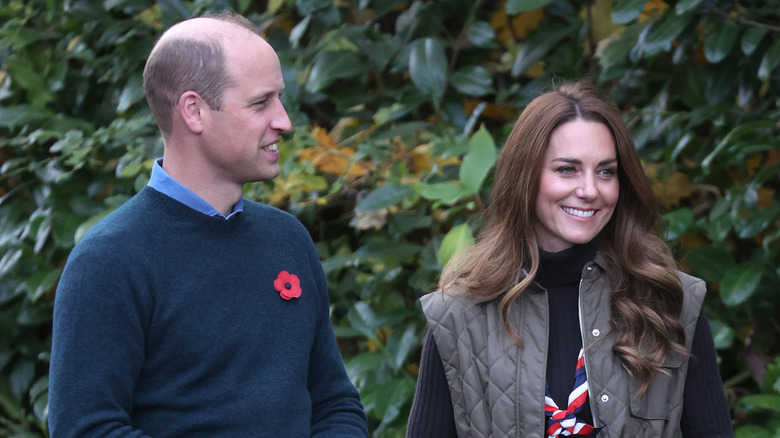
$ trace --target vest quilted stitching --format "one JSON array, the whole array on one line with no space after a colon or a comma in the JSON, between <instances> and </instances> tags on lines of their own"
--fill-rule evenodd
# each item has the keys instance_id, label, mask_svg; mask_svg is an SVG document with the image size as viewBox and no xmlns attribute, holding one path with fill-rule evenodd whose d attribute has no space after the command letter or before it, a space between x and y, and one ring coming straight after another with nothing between
<instances>
[{"instance_id":1,"label":"vest quilted stitching","mask_svg":"<svg viewBox=\"0 0 780 438\"><path fill-rule=\"evenodd\" d=\"M452 398L457 430L460 437L542 437L544 428L544 390L547 343L547 300L544 291L528 289L512 304L509 319L523 339L524 347L519 349L504 331L497 300L477 305L466 298L434 292L420 299L443 362ZM590 391L589 397L596 427L607 425L598 437L646 436L661 437L679 437L679 422L682 411L682 389L687 369L687 359L672 354L664 366L669 366L670 375L654 375L650 390L642 397L635 397L629 388L637 388L611 350L616 336L608 332L610 315L607 280L598 268L588 272L584 270L581 288L583 339ZM686 347L690 349L696 322L706 290L703 281L680 273L685 296L681 320L686 332ZM597 338L592 334L591 327L600 327L602 332ZM603 266L603 259L597 257L596 264ZM663 418L655 418L660 410Z\"/></svg>"}]
</instances>

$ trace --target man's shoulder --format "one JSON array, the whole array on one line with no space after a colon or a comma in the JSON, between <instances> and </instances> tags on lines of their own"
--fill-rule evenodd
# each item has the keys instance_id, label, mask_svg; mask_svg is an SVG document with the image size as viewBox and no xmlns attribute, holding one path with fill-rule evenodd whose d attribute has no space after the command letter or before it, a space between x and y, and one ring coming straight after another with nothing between
<instances>
[{"instance_id":1,"label":"man's shoulder","mask_svg":"<svg viewBox=\"0 0 780 438\"><path fill-rule=\"evenodd\" d=\"M293 214L272 206L255 201L245 199L243 208L249 220L260 223L263 227L268 228L278 227L278 232L306 232L305 227Z\"/></svg>"}]
</instances>

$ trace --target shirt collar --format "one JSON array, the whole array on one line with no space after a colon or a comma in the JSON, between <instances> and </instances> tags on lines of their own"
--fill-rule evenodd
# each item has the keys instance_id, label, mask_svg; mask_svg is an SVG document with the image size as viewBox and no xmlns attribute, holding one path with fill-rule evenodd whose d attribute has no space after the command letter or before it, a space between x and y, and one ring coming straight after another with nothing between
<instances>
[{"instance_id":1,"label":"shirt collar","mask_svg":"<svg viewBox=\"0 0 780 438\"><path fill-rule=\"evenodd\" d=\"M162 166L163 158L159 158L154 162L148 186L201 213L214 217L225 219L229 219L238 213L243 211L243 197L239 198L238 202L234 205L231 213L227 216L222 215L220 212L188 188L177 181L166 172Z\"/></svg>"}]
</instances>

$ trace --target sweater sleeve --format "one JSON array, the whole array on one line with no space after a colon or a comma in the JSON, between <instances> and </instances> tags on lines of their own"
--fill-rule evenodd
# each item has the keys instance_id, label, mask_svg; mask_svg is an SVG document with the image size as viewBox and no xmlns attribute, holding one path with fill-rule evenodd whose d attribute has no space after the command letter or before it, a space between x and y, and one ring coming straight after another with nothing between
<instances>
[{"instance_id":1,"label":"sweater sleeve","mask_svg":"<svg viewBox=\"0 0 780 438\"><path fill-rule=\"evenodd\" d=\"M406 436L408 438L457 438L450 391L442 362L431 331L427 332L422 351L417 386L408 422Z\"/></svg>"},{"instance_id":2,"label":"sweater sleeve","mask_svg":"<svg viewBox=\"0 0 780 438\"><path fill-rule=\"evenodd\" d=\"M338 347L329 314L329 302L325 277L315 250L312 245L310 253L310 262L320 290L317 328L313 344L309 363L308 386L312 403L311 436L320 438L333 437L368 437L367 419L357 390L348 378Z\"/></svg>"},{"instance_id":3,"label":"sweater sleeve","mask_svg":"<svg viewBox=\"0 0 780 438\"><path fill-rule=\"evenodd\" d=\"M86 241L70 258L58 285L54 306L52 350L50 368L49 423L51 436L60 438L73 437L145 437L141 431L133 429L130 423L134 387L142 366L144 354L144 318L151 305L142 295L131 273L132 267L120 258L119 251L114 251L104 245L94 245Z\"/></svg>"},{"instance_id":4,"label":"sweater sleeve","mask_svg":"<svg viewBox=\"0 0 780 438\"><path fill-rule=\"evenodd\" d=\"M731 425L729 413L718 368L715 350L711 332L706 316L702 310L699 316L693 338L688 370L684 390L683 410L681 421L681 429L684 438L710 438L733 437L734 433Z\"/></svg>"}]
</instances>

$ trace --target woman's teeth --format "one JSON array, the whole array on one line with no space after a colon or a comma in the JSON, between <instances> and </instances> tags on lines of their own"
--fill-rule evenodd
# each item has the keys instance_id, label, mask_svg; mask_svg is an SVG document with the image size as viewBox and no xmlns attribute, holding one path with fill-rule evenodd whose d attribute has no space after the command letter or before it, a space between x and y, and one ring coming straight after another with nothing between
<instances>
[{"instance_id":1,"label":"woman's teeth","mask_svg":"<svg viewBox=\"0 0 780 438\"><path fill-rule=\"evenodd\" d=\"M595 214L595 210L588 210L588 211L573 209L574 208L563 207L563 210L567 213L578 217L582 217L585 218L593 216Z\"/></svg>"}]
</instances>

